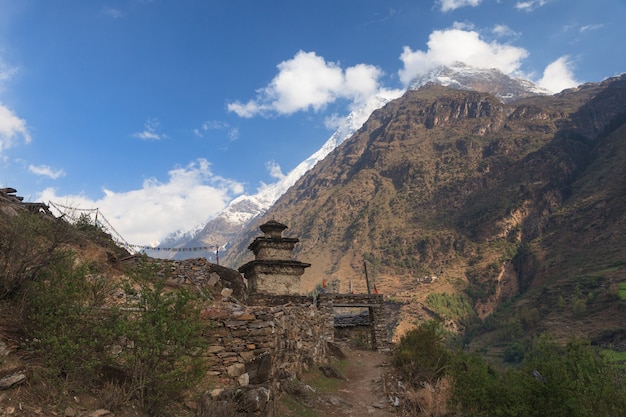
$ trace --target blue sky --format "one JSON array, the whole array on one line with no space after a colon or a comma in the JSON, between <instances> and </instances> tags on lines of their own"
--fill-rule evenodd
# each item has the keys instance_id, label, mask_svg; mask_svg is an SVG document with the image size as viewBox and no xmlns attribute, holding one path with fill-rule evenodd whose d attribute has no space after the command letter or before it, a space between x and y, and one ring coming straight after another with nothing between
<instances>
[{"instance_id":1,"label":"blue sky","mask_svg":"<svg viewBox=\"0 0 626 417\"><path fill-rule=\"evenodd\" d=\"M496 67L512 75L524 77L556 92L583 82L599 81L626 71L626 2L622 0L314 0L0 0L0 186L14 187L28 201L50 201L81 208L98 208L131 244L150 244L176 229L188 229L218 213L234 196L253 193L281 177L318 149L332 133L337 121L376 93L398 94L412 78L436 66L458 60L477 66Z\"/></svg>"}]
</instances>

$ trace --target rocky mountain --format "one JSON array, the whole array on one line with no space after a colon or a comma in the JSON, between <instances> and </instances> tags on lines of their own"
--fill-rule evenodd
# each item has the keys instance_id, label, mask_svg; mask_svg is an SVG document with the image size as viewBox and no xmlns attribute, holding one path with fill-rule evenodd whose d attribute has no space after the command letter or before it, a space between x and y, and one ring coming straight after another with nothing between
<instances>
[{"instance_id":1,"label":"rocky mountain","mask_svg":"<svg viewBox=\"0 0 626 417\"><path fill-rule=\"evenodd\" d=\"M303 290L312 290L324 280L335 281L345 291L351 280L357 293L365 291L365 266L370 280L396 304L399 331L419 318L438 317L455 329L479 324L493 331L491 344L545 331L565 337L582 334L602 341L624 338L623 302L618 297L626 263L626 172L626 75L592 83L551 96L533 96L506 103L489 93L453 89L428 83L375 111L363 127L300 178L265 214L264 219L273 218L290 226L285 235L300 238L297 259L313 265L303 277ZM224 259L228 265L240 265L250 258L245 248L258 232L259 219Z\"/></svg>"},{"instance_id":2,"label":"rocky mountain","mask_svg":"<svg viewBox=\"0 0 626 417\"><path fill-rule=\"evenodd\" d=\"M300 164L283 179L263 188L253 195L245 195L237 197L217 216L189 231L179 231L167 237L159 246L175 248L211 247L219 250L223 256L227 253L232 244L242 238L242 233L247 230L252 222L267 211L278 198L304 174L362 126L373 111L381 107L396 96L394 92L374 97L367 103L350 113L326 142L323 147ZM457 89L479 91L492 93L501 101L506 102L530 96L550 94L549 92L539 88L529 81L510 77L495 69L485 69L470 67L460 62L450 66L440 66L413 81L408 90L415 90L429 83L447 86ZM198 252L179 251L177 252L154 252L149 255L156 256L171 255L175 260L198 256ZM204 253L208 259L215 261L215 252Z\"/></svg>"}]
</instances>

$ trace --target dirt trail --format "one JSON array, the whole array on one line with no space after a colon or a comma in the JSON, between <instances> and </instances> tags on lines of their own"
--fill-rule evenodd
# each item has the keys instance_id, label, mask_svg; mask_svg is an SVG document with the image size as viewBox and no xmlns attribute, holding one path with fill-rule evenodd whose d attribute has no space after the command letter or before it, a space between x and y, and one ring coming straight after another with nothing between
<instances>
[{"instance_id":1,"label":"dirt trail","mask_svg":"<svg viewBox=\"0 0 626 417\"><path fill-rule=\"evenodd\" d=\"M352 417L368 416L375 417L388 417L395 414L395 410L390 404L388 399L384 393L382 379L390 359L388 355L368 350L352 350L348 348L343 348L347 358L348 366L342 371L347 380L342 381L337 392L329 398L329 404L322 405L317 411L319 416Z\"/></svg>"}]
</instances>

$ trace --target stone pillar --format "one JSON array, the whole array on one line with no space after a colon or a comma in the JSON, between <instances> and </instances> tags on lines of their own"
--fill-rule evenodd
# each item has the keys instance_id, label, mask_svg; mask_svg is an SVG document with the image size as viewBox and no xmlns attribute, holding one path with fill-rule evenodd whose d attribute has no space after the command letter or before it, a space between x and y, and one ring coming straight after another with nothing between
<instances>
[{"instance_id":1,"label":"stone pillar","mask_svg":"<svg viewBox=\"0 0 626 417\"><path fill-rule=\"evenodd\" d=\"M253 299L255 295L300 295L300 278L306 268L311 265L292 259L292 252L299 239L282 237L282 233L288 226L272 220L259 226L264 235L256 238L248 247L255 255L255 260L245 264L238 269L248 281L248 292Z\"/></svg>"}]
</instances>

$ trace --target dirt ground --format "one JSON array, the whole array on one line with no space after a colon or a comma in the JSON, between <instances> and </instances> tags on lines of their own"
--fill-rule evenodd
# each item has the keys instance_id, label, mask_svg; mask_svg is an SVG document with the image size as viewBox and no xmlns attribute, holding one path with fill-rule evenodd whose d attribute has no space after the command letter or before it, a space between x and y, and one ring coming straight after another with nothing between
<instances>
[{"instance_id":1,"label":"dirt ground","mask_svg":"<svg viewBox=\"0 0 626 417\"><path fill-rule=\"evenodd\" d=\"M363 416L384 417L396 415L396 411L384 392L383 383L384 374L389 368L390 356L375 351L354 349L341 347L347 357L337 368L344 377L333 391L320 394L314 404L310 407L311 415L322 417L359 417Z\"/></svg>"}]
</instances>

